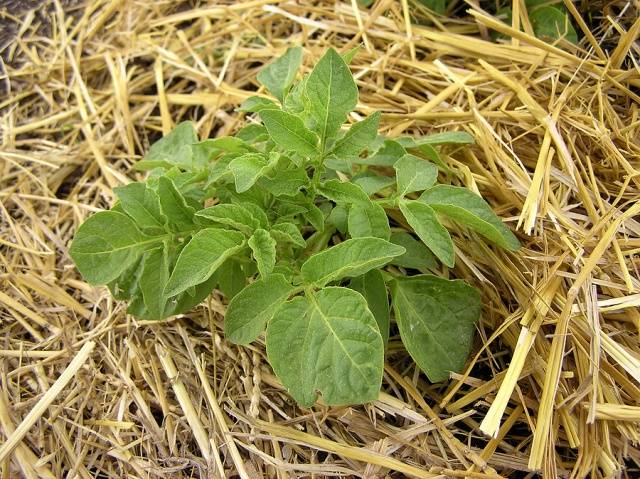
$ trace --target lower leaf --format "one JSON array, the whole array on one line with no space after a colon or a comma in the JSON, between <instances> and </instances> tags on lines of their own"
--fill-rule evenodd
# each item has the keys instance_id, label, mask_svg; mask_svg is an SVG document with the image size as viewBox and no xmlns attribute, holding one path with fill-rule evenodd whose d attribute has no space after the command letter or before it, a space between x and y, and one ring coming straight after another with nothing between
<instances>
[{"instance_id":1,"label":"lower leaf","mask_svg":"<svg viewBox=\"0 0 640 479\"><path fill-rule=\"evenodd\" d=\"M479 318L481 307L480 294L476 289L459 280L449 280L431 275L420 275L411 277L394 279L391 284L394 311L402 340L407 350L420 368L433 383L448 379L450 371L458 372L463 368L471 349L476 322Z\"/></svg>"},{"instance_id":2,"label":"lower leaf","mask_svg":"<svg viewBox=\"0 0 640 479\"><path fill-rule=\"evenodd\" d=\"M313 405L319 391L326 405L341 405L370 402L377 399L382 379L384 346L377 324L362 295L348 288L328 287L306 297L299 296L281 306L267 326L267 354L274 371L297 402L306 407Z\"/></svg>"}]
</instances>

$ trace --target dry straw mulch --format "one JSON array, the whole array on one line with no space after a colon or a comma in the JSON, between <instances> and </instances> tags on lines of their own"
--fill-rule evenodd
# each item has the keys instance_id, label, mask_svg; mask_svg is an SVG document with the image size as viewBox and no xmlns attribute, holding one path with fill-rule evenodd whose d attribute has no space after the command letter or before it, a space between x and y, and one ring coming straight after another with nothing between
<instances>
[{"instance_id":1,"label":"dry straw mulch","mask_svg":"<svg viewBox=\"0 0 640 479\"><path fill-rule=\"evenodd\" d=\"M2 53L6 74L2 77L0 175L0 424L2 477L222 477L356 476L361 477L531 477L537 470L547 477L638 477L640 464L640 283L639 279L640 227L640 87L638 2L568 2L583 40L578 47L560 48L533 38L526 15L515 17L525 34L474 8L467 20L435 18L429 27L411 25L407 1L377 0L370 9L356 10L356 1L343 3L278 1L212 2L98 0L69 6L49 2L46 15L31 13L20 19L15 38ZM454 182L480 192L519 235L524 247L514 255L497 250L462 228L456 233L457 267L442 273L468 280L483 291L484 309L475 351L466 371L445 384L428 384L396 340L391 341L380 400L362 407L300 409L272 376L261 342L245 349L230 345L220 332L225 305L218 294L188 315L160 324L139 323L103 290L83 283L66 252L75 229L90 214L113 204L112 188L137 177L130 167L154 140L182 119L194 118L203 137L232 134L246 120L233 109L257 88L255 77L260 67L293 43L304 45L306 71L330 44L343 51L361 42L365 45L352 67L361 88L358 115L383 110L382 132L417 135L435 131L466 130L478 138L476 147L451 152L446 161L455 172ZM510 39L495 44L487 34L493 28Z\"/></svg>"}]
</instances>

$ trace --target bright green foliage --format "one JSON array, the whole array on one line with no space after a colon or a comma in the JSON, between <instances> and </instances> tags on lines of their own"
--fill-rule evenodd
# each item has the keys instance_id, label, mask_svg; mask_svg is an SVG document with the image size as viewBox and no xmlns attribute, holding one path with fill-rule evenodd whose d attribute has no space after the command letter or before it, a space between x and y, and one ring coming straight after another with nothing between
<instances>
[{"instance_id":1,"label":"bright green foliage","mask_svg":"<svg viewBox=\"0 0 640 479\"><path fill-rule=\"evenodd\" d=\"M341 405L353 403L355 398L365 403L377 399L382 376L384 352L383 341L376 322L362 295L348 288L329 287L305 296L299 296L284 304L275 314L267 326L267 355L275 372L289 390L294 399L304 406L310 406L315 402L318 390L322 394L324 402L330 405Z\"/></svg>"},{"instance_id":2,"label":"bright green foliage","mask_svg":"<svg viewBox=\"0 0 640 479\"><path fill-rule=\"evenodd\" d=\"M240 109L255 119L234 136L198 140L192 122L181 123L168 135L154 144L138 167L150 171L148 180L114 189L118 201L112 210L95 214L79 227L69 252L87 282L107 285L116 299L129 301L127 312L145 320L158 320L191 311L216 288L230 300L225 319L226 338L241 345L266 337L268 358L278 378L300 404L311 407L319 393L328 406L375 401L381 385L385 346L397 322L402 340L420 368L435 382L464 367L480 312L479 293L462 282L415 274L438 271L439 261L452 268L455 256L452 238L440 221L441 217L475 231L497 245L514 251L520 243L480 197L462 187L435 183L451 172L436 148L472 142L465 132L438 133L416 140L410 138L388 139L378 134L379 112L343 127L357 100L357 89L348 66L358 48L341 55L330 49L309 74L296 81L302 50L294 47L259 74L259 79L276 99L249 97ZM390 315L389 285L394 314Z\"/></svg>"},{"instance_id":3,"label":"bright green foliage","mask_svg":"<svg viewBox=\"0 0 640 479\"><path fill-rule=\"evenodd\" d=\"M375 203L367 204L354 204L349 208L348 219L348 229L349 233L352 238L367 237L377 237L388 240L390 236L390 228L386 213L380 205Z\"/></svg>"},{"instance_id":4,"label":"bright green foliage","mask_svg":"<svg viewBox=\"0 0 640 479\"><path fill-rule=\"evenodd\" d=\"M570 16L562 4L558 7L549 5L545 5L532 9L529 14L529 18L533 28L536 37L549 41L554 41L560 38L564 38L571 43L578 44L578 39L577 34L571 22Z\"/></svg>"},{"instance_id":5,"label":"bright green foliage","mask_svg":"<svg viewBox=\"0 0 640 479\"><path fill-rule=\"evenodd\" d=\"M260 111L260 116L264 123L271 138L280 148L293 153L297 153L301 155L312 156L317 152L317 136L311 131L306 128L302 120L297 116L280 110L270 109Z\"/></svg>"},{"instance_id":6,"label":"bright green foliage","mask_svg":"<svg viewBox=\"0 0 640 479\"><path fill-rule=\"evenodd\" d=\"M116 211L106 211L97 213L88 219L77 232L70 250L71 255L85 279L92 284L105 284L114 280L137 260L145 249L157 242L156 238L147 236L142 233L130 217Z\"/></svg>"},{"instance_id":7,"label":"bright green foliage","mask_svg":"<svg viewBox=\"0 0 640 479\"><path fill-rule=\"evenodd\" d=\"M443 381L448 378L449 372L461 370L471 349L476 321L480 313L481 305L480 296L477 290L459 280L452 281L429 275L420 275L407 278L398 278L392 281L391 286L393 294L393 307L403 343L416 362L433 382Z\"/></svg>"},{"instance_id":8,"label":"bright green foliage","mask_svg":"<svg viewBox=\"0 0 640 479\"><path fill-rule=\"evenodd\" d=\"M400 210L409 224L418 236L424 243L435 255L441 261L446 265L450 267L454 267L455 254L452 240L448 232L439 222L435 212L429 205L416 201L402 200L399 205Z\"/></svg>"},{"instance_id":9,"label":"bright green foliage","mask_svg":"<svg viewBox=\"0 0 640 479\"><path fill-rule=\"evenodd\" d=\"M258 81L267 87L268 90L282 103L286 94L294 81L302 60L302 47L293 47L286 50L284 55L278 58L259 73L257 77Z\"/></svg>"},{"instance_id":10,"label":"bright green foliage","mask_svg":"<svg viewBox=\"0 0 640 479\"><path fill-rule=\"evenodd\" d=\"M424 190L434 185L436 181L438 173L438 169L434 164L410 154L406 154L393 165L396 172L396 176L398 191L401 195Z\"/></svg>"},{"instance_id":11,"label":"bright green foliage","mask_svg":"<svg viewBox=\"0 0 640 479\"><path fill-rule=\"evenodd\" d=\"M207 228L199 231L195 234L182 250L164 290L165 295L169 297L180 293L207 280L224 261L243 247L244 236L239 232L214 228Z\"/></svg>"},{"instance_id":12,"label":"bright green foliage","mask_svg":"<svg viewBox=\"0 0 640 479\"><path fill-rule=\"evenodd\" d=\"M501 221L482 198L465 188L447 185L438 185L422 193L420 201L428 205L437 212L471 228L502 247L511 250L519 249L519 242L515 236Z\"/></svg>"},{"instance_id":13,"label":"bright green foliage","mask_svg":"<svg viewBox=\"0 0 640 479\"><path fill-rule=\"evenodd\" d=\"M225 318L225 335L232 341L238 344L248 344L254 340L264 331L267 321L271 319L276 311L292 292L294 288L281 274L274 274L263 277L247 286L230 301Z\"/></svg>"},{"instance_id":14,"label":"bright green foliage","mask_svg":"<svg viewBox=\"0 0 640 479\"><path fill-rule=\"evenodd\" d=\"M374 269L366 273L351 280L349 287L359 292L364 298L378 325L385 347L386 347L389 338L390 320L390 314L388 296L384 279L380 270Z\"/></svg>"},{"instance_id":15,"label":"bright green foliage","mask_svg":"<svg viewBox=\"0 0 640 479\"><path fill-rule=\"evenodd\" d=\"M334 137L347 118L347 114L355 108L358 97L357 87L346 63L335 50L330 49L318 62L305 83L305 102L308 108L309 115L314 121L313 127L319 136L323 147Z\"/></svg>"},{"instance_id":16,"label":"bright green foliage","mask_svg":"<svg viewBox=\"0 0 640 479\"><path fill-rule=\"evenodd\" d=\"M258 270L261 276L265 276L272 272L275 265L276 257L276 242L266 230L260 228L256 230L248 241L248 244L253 253L253 257L256 262Z\"/></svg>"},{"instance_id":17,"label":"bright green foliage","mask_svg":"<svg viewBox=\"0 0 640 479\"><path fill-rule=\"evenodd\" d=\"M356 238L348 240L314 255L301 266L302 277L308 283L318 287L322 287L330 282L344 278L357 276L385 265L393 258L401 255L405 252L404 248L379 238Z\"/></svg>"}]
</instances>

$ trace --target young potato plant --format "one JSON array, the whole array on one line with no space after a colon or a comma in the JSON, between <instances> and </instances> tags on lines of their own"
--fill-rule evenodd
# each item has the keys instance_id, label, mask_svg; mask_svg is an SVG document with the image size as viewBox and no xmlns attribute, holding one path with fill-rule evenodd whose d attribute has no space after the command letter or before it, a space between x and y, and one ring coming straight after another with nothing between
<instances>
[{"instance_id":1,"label":"young potato plant","mask_svg":"<svg viewBox=\"0 0 640 479\"><path fill-rule=\"evenodd\" d=\"M342 405L372 401L378 398L390 325L389 290L395 318L405 348L432 382L442 381L465 365L480 312L480 293L460 280L448 280L429 273L438 267L437 260L452 268L455 256L452 239L440 220L444 218L468 227L500 246L514 251L520 244L483 199L465 188L437 183L439 170L447 170L434 148L444 143L471 143L469 135L459 132L439 134L415 140L410 138L389 139L378 134L379 112L342 129L359 96L348 65L352 52L342 56L330 48L309 74L295 82L302 57L302 48L291 48L257 76L277 101L259 95L250 98L239 108L255 118L234 136L199 140L191 122L182 123L153 145L136 168L150 171L147 180L116 188L117 203L111 210L93 214L78 230L69 252L87 282L107 285L116 299L130 301L127 312L145 320L158 320L189 311L217 288L230 300L224 321L225 337L242 346L255 340L266 330L267 355L275 373L300 405L312 406L320 392L325 405Z\"/></svg>"}]
</instances>

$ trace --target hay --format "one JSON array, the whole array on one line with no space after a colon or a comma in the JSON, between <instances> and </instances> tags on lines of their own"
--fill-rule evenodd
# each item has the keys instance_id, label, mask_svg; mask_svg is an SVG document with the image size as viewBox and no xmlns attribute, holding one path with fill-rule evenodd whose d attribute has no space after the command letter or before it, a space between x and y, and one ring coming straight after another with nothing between
<instances>
[{"instance_id":1,"label":"hay","mask_svg":"<svg viewBox=\"0 0 640 479\"><path fill-rule=\"evenodd\" d=\"M357 2L327 3L255 0L190 8L190 2L131 2L123 0L98 0L64 8L57 1L19 20L14 40L4 49L0 199L0 329L0 416L2 477L216 477L381 476L525 477L527 471L541 471L545 477L636 477L640 464L640 290L638 255L640 251L640 87L637 2L619 2L599 12L594 1L584 20L576 15L584 8L565 1L585 37L577 47L551 45L503 24L476 7L467 21L434 17L432 27L418 26L410 20L411 2L379 0L369 9L356 10ZM462 228L454 235L460 261L451 273L482 289L484 308L475 354L464 373L439 386L425 382L395 337L391 340L380 400L364 407L298 409L268 368L262 342L242 349L227 342L220 331L225 306L217 294L188 315L160 324L140 324L103 290L82 283L66 251L75 230L88 215L113 203L112 188L137 176L130 168L152 141L183 118L194 118L202 136L232 134L245 120L232 109L256 90L255 76L261 65L293 43L305 46L307 71L329 44L343 50L365 44L352 66L360 88L359 114L382 109L382 130L396 135L460 129L473 134L478 145L446 156L456 183L479 191L518 233L525 247L513 255L489 246ZM512 38L499 44L487 40L490 28Z\"/></svg>"}]
</instances>

